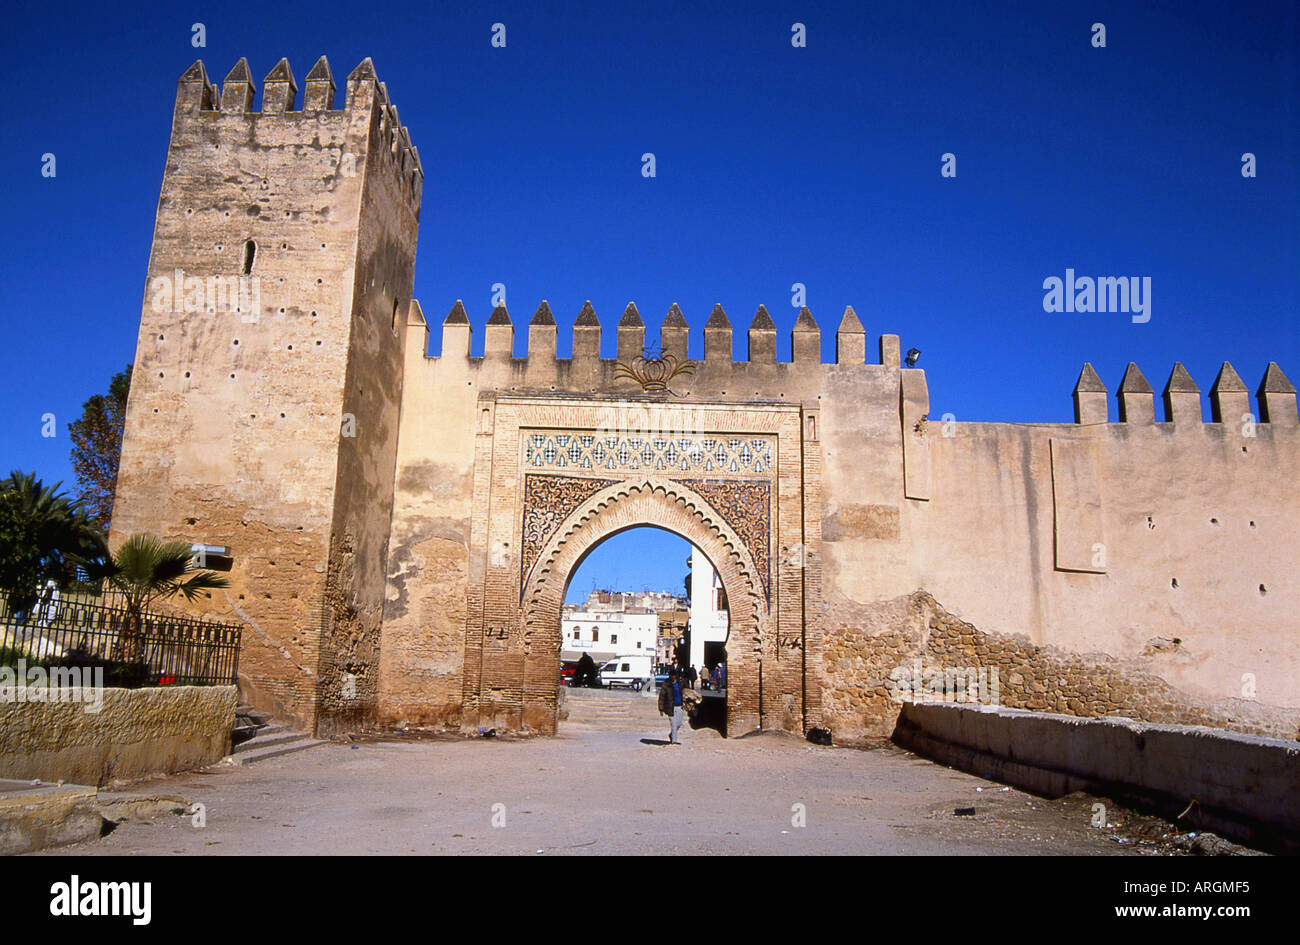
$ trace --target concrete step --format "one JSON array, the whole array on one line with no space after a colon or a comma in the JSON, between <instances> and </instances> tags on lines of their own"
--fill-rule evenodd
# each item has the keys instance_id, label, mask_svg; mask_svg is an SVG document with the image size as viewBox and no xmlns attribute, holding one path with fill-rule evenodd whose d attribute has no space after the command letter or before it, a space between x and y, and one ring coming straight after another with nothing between
<instances>
[{"instance_id":1,"label":"concrete step","mask_svg":"<svg viewBox=\"0 0 1300 945\"><path fill-rule=\"evenodd\" d=\"M232 755L237 755L266 748L288 744L309 739L306 733L290 731L282 728L281 732L267 736L261 732L253 738L240 744L234 748Z\"/></svg>"},{"instance_id":2,"label":"concrete step","mask_svg":"<svg viewBox=\"0 0 1300 945\"><path fill-rule=\"evenodd\" d=\"M328 741L313 739L303 734L301 738L284 741L271 745L253 745L248 750L232 754L231 759L237 764L243 766L251 765L273 758L325 745Z\"/></svg>"},{"instance_id":3,"label":"concrete step","mask_svg":"<svg viewBox=\"0 0 1300 945\"><path fill-rule=\"evenodd\" d=\"M257 739L262 740L268 737L295 731L285 724L272 722L265 725L258 729L257 734Z\"/></svg>"}]
</instances>

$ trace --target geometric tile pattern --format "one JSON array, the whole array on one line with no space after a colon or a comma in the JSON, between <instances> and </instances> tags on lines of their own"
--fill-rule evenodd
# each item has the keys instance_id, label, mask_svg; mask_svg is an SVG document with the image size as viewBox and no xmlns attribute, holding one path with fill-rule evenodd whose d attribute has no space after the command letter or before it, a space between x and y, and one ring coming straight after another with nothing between
<instances>
[{"instance_id":1,"label":"geometric tile pattern","mask_svg":"<svg viewBox=\"0 0 1300 945\"><path fill-rule=\"evenodd\" d=\"M677 480L703 497L722 517L748 548L762 581L765 595L770 602L771 485L768 481L750 480L684 479Z\"/></svg>"},{"instance_id":2,"label":"geometric tile pattern","mask_svg":"<svg viewBox=\"0 0 1300 945\"><path fill-rule=\"evenodd\" d=\"M619 480L530 474L524 476L522 570L521 581L526 579L542 548L553 533L576 507L601 490L615 484Z\"/></svg>"},{"instance_id":3,"label":"geometric tile pattern","mask_svg":"<svg viewBox=\"0 0 1300 945\"><path fill-rule=\"evenodd\" d=\"M530 431L523 435L523 466L530 470L561 470L601 472L632 472L750 475L771 476L773 471L774 441L772 437L698 434L614 433L578 433L558 431Z\"/></svg>"}]
</instances>

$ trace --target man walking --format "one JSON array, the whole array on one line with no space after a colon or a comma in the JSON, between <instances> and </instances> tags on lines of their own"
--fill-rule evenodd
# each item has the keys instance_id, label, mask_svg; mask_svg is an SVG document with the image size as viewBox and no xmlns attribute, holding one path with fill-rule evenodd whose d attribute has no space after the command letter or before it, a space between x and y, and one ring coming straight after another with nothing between
<instances>
[{"instance_id":1,"label":"man walking","mask_svg":"<svg viewBox=\"0 0 1300 945\"><path fill-rule=\"evenodd\" d=\"M669 676L664 685L664 691L661 697L671 719L670 738L670 744L681 744L678 738L678 732L684 715L681 684L677 667L669 669Z\"/></svg>"}]
</instances>

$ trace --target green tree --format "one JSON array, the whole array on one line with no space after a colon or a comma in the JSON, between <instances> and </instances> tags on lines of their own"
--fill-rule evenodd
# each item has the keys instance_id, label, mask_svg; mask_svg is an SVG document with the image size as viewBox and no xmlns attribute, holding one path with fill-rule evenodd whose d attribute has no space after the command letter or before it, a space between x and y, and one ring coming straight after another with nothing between
<instances>
[{"instance_id":1,"label":"green tree","mask_svg":"<svg viewBox=\"0 0 1300 945\"><path fill-rule=\"evenodd\" d=\"M82 416L68 427L72 442L72 466L78 482L80 499L90 517L103 532L107 532L113 506L132 367L128 365L110 380L108 395L94 395L84 403Z\"/></svg>"},{"instance_id":2,"label":"green tree","mask_svg":"<svg viewBox=\"0 0 1300 945\"><path fill-rule=\"evenodd\" d=\"M201 568L195 563L191 545L183 541L163 542L151 535L131 535L108 560L88 568L92 577L102 578L121 593L127 613L126 625L119 636L117 658L127 662L139 661L143 655L142 621L152 603L179 595L191 603L204 591L229 587L226 577Z\"/></svg>"},{"instance_id":3,"label":"green tree","mask_svg":"<svg viewBox=\"0 0 1300 945\"><path fill-rule=\"evenodd\" d=\"M8 592L10 609L26 611L35 601L40 589L50 579L63 586L73 579L77 565L98 562L108 553L102 532L89 518L80 504L59 491L62 483L48 487L33 474L13 471L7 479L0 481L0 588Z\"/></svg>"}]
</instances>

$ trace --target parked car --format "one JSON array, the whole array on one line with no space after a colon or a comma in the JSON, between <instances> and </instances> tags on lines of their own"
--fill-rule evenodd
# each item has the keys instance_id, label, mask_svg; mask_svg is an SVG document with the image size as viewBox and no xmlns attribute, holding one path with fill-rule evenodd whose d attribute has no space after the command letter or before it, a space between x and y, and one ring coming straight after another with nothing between
<instances>
[{"instance_id":1,"label":"parked car","mask_svg":"<svg viewBox=\"0 0 1300 945\"><path fill-rule=\"evenodd\" d=\"M653 675L650 656L641 656L632 655L619 657L603 665L599 672L601 685L610 688L618 686L628 686L637 691L650 685Z\"/></svg>"}]
</instances>

